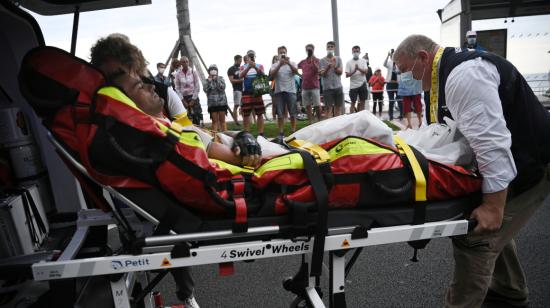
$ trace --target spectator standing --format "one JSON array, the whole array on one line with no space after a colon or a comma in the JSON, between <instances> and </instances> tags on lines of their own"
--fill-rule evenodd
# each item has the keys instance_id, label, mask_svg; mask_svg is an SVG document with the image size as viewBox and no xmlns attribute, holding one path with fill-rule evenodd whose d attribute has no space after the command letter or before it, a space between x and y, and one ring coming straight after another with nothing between
<instances>
[{"instance_id":1,"label":"spectator standing","mask_svg":"<svg viewBox=\"0 0 550 308\"><path fill-rule=\"evenodd\" d=\"M422 106L421 99L422 85L420 80L413 79L411 72L406 72L401 74L401 76L398 88L398 95L402 97L403 103L403 107L407 123L406 127L412 129L412 125L411 120L413 110L417 115L419 123L419 128L422 124Z\"/></svg>"},{"instance_id":2,"label":"spectator standing","mask_svg":"<svg viewBox=\"0 0 550 308\"><path fill-rule=\"evenodd\" d=\"M175 80L175 87L176 91L182 100L184 107L187 109L189 117L195 125L202 125L203 118L202 111L198 96L200 89L200 80L198 75L192 66L189 65L189 59L184 56L180 59L181 69L176 73Z\"/></svg>"},{"instance_id":3,"label":"spectator standing","mask_svg":"<svg viewBox=\"0 0 550 308\"><path fill-rule=\"evenodd\" d=\"M326 108L326 118L332 117L333 111L335 116L339 116L344 105L344 100L343 89L340 77L343 71L343 66L341 58L335 55L336 42L330 41L326 43L327 56L320 60L320 68L319 73L321 76L323 87L323 97Z\"/></svg>"},{"instance_id":4,"label":"spectator standing","mask_svg":"<svg viewBox=\"0 0 550 308\"><path fill-rule=\"evenodd\" d=\"M365 59L367 66L367 72L366 77L367 83L373 75L373 73L372 69L370 65L368 53L364 53L366 54L363 57L363 59ZM366 109L368 109L367 107Z\"/></svg>"},{"instance_id":5,"label":"spectator standing","mask_svg":"<svg viewBox=\"0 0 550 308\"><path fill-rule=\"evenodd\" d=\"M384 66L387 70L386 81L386 91L388 96L389 102L389 106L388 113L390 121L394 119L394 113L395 103L397 102L399 109L399 119L402 120L403 118L403 104L400 97L399 98L398 93L399 76L400 72L395 64L392 59L394 51L394 49L391 49L386 58L384 62Z\"/></svg>"},{"instance_id":6,"label":"spectator standing","mask_svg":"<svg viewBox=\"0 0 550 308\"><path fill-rule=\"evenodd\" d=\"M158 74L154 76L154 80L159 83L161 83L167 86L170 86L171 84L170 79L168 78L164 75L165 69L166 67L164 63L157 63L156 67L157 67Z\"/></svg>"},{"instance_id":7,"label":"spectator standing","mask_svg":"<svg viewBox=\"0 0 550 308\"><path fill-rule=\"evenodd\" d=\"M253 50L249 50L247 53L249 61L241 67L240 77L243 78L243 93L241 111L242 109L243 117L244 130L250 131L250 116L253 111L257 116L257 127L259 135L263 135L264 129L264 120L263 116L265 113L265 108L262 96L255 97L253 94L252 84L257 75L264 74L264 69L263 65L256 63L255 58L256 54Z\"/></svg>"},{"instance_id":8,"label":"spectator standing","mask_svg":"<svg viewBox=\"0 0 550 308\"><path fill-rule=\"evenodd\" d=\"M381 69L377 67L374 74L369 81L369 85L372 87L373 107L372 113L376 116L376 110L377 104L379 107L379 116L382 117L383 99L383 95L385 79L381 74Z\"/></svg>"},{"instance_id":9,"label":"spectator standing","mask_svg":"<svg viewBox=\"0 0 550 308\"><path fill-rule=\"evenodd\" d=\"M316 112L317 121L321 121L320 94L320 86L319 77L320 63L319 59L314 56L314 44L307 44L305 47L307 57L298 63L298 68L302 70L302 101L305 106L308 119L310 124L313 122L312 107L314 107Z\"/></svg>"},{"instance_id":10,"label":"spectator standing","mask_svg":"<svg viewBox=\"0 0 550 308\"><path fill-rule=\"evenodd\" d=\"M238 121L238 109L241 104L242 94L242 89L243 80L240 76L240 68L242 61L242 55L234 55L234 65L229 68L227 72L228 78L232 85L233 91L233 103L234 103L232 116L234 121L236 125L240 125Z\"/></svg>"},{"instance_id":11,"label":"spectator standing","mask_svg":"<svg viewBox=\"0 0 550 308\"><path fill-rule=\"evenodd\" d=\"M294 75L298 74L298 70L296 64L289 59L287 55L287 49L284 45L277 48L278 56L278 61L271 66L270 71L270 76L275 82L274 96L276 105L277 117L277 123L279 131L279 137L281 140L284 136L285 107L288 111L290 116L291 130L292 133L296 131L296 121L297 107L296 105L297 99L296 95L297 89Z\"/></svg>"},{"instance_id":12,"label":"spectator standing","mask_svg":"<svg viewBox=\"0 0 550 308\"><path fill-rule=\"evenodd\" d=\"M207 99L208 111L212 120L212 129L214 132L227 130L225 118L227 113L228 107L225 91L225 82L222 76L218 76L218 67L214 64L208 68L209 75L206 81L204 90L207 95Z\"/></svg>"},{"instance_id":13,"label":"spectator standing","mask_svg":"<svg viewBox=\"0 0 550 308\"><path fill-rule=\"evenodd\" d=\"M177 73L181 70L181 65L180 61L176 58L173 58L170 63L170 69L168 75L168 77L170 81L172 89L175 90L175 77Z\"/></svg>"},{"instance_id":14,"label":"spectator standing","mask_svg":"<svg viewBox=\"0 0 550 308\"><path fill-rule=\"evenodd\" d=\"M475 31L469 30L471 31L467 31L466 36L466 40L463 45L464 48L473 49L475 49L477 51L485 51L485 48L478 44L477 39L477 32Z\"/></svg>"},{"instance_id":15,"label":"spectator standing","mask_svg":"<svg viewBox=\"0 0 550 308\"><path fill-rule=\"evenodd\" d=\"M350 113L364 110L365 106L365 102L368 96L367 82L366 77L368 70L367 64L363 58L360 58L360 48L361 47L357 46L352 47L352 52L353 58L346 63L346 78L350 78L350 87L349 94L351 102ZM357 108L354 106L358 98L359 102Z\"/></svg>"},{"instance_id":16,"label":"spectator standing","mask_svg":"<svg viewBox=\"0 0 550 308\"><path fill-rule=\"evenodd\" d=\"M269 75L270 85L270 95L272 103L271 114L273 121L275 121L277 116L277 109L276 98L274 94L276 82L276 80L270 76ZM277 55L273 55L271 64L272 66L279 61L279 56ZM285 109L285 119L287 115L287 112Z\"/></svg>"}]
</instances>

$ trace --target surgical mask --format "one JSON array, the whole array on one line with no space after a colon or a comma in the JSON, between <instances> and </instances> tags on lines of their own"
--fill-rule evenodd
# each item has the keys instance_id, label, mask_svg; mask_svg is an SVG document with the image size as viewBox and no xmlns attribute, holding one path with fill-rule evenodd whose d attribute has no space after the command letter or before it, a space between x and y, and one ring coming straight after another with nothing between
<instances>
[{"instance_id":1,"label":"surgical mask","mask_svg":"<svg viewBox=\"0 0 550 308\"><path fill-rule=\"evenodd\" d=\"M313 50L312 49L308 49L306 50L308 57L311 57L313 54Z\"/></svg>"},{"instance_id":2,"label":"surgical mask","mask_svg":"<svg viewBox=\"0 0 550 308\"><path fill-rule=\"evenodd\" d=\"M410 70L406 72L402 72L400 75L400 82L402 86L413 91L414 93L418 94L422 92L422 80L424 76L425 70L423 71L422 76L420 80L415 79L412 73L416 63L416 58L413 66Z\"/></svg>"},{"instance_id":3,"label":"surgical mask","mask_svg":"<svg viewBox=\"0 0 550 308\"><path fill-rule=\"evenodd\" d=\"M474 37L468 37L467 39L467 43L470 45L475 45L476 43L476 38Z\"/></svg>"},{"instance_id":4,"label":"surgical mask","mask_svg":"<svg viewBox=\"0 0 550 308\"><path fill-rule=\"evenodd\" d=\"M160 74L164 74L165 70L165 68L159 68L158 71Z\"/></svg>"},{"instance_id":5,"label":"surgical mask","mask_svg":"<svg viewBox=\"0 0 550 308\"><path fill-rule=\"evenodd\" d=\"M359 59L360 53L356 52L354 52L353 55L353 59L355 60Z\"/></svg>"},{"instance_id":6,"label":"surgical mask","mask_svg":"<svg viewBox=\"0 0 550 308\"><path fill-rule=\"evenodd\" d=\"M334 50L331 50L327 49L327 55L330 57L334 56Z\"/></svg>"},{"instance_id":7,"label":"surgical mask","mask_svg":"<svg viewBox=\"0 0 550 308\"><path fill-rule=\"evenodd\" d=\"M218 72L217 70L210 70L209 72L211 76L217 76Z\"/></svg>"}]
</instances>

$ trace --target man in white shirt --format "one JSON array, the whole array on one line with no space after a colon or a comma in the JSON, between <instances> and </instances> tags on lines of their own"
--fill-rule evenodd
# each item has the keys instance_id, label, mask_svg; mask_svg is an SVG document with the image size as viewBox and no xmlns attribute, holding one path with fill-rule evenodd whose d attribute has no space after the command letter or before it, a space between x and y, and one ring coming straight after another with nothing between
<instances>
[{"instance_id":1,"label":"man in white shirt","mask_svg":"<svg viewBox=\"0 0 550 308\"><path fill-rule=\"evenodd\" d=\"M277 115L277 123L279 130L279 138L284 138L284 121L285 107L289 112L292 133L296 132L296 116L297 112L296 83L293 76L299 73L295 62L290 61L287 55L287 50L285 46L282 46L277 49L279 59L271 66L269 75L275 82L275 88L273 97Z\"/></svg>"},{"instance_id":2,"label":"man in white shirt","mask_svg":"<svg viewBox=\"0 0 550 308\"><path fill-rule=\"evenodd\" d=\"M350 113L361 111L365 109L365 103L368 96L368 90L367 86L366 75L368 71L368 66L365 59L359 57L361 52L359 45L352 47L352 52L353 58L346 63L346 68L345 70L346 78L350 78L350 89L349 94L351 102ZM358 97L359 101L357 108L355 108L355 104L357 100Z\"/></svg>"},{"instance_id":3,"label":"man in white shirt","mask_svg":"<svg viewBox=\"0 0 550 308\"><path fill-rule=\"evenodd\" d=\"M519 263L513 238L526 223L550 192L550 178L548 170L550 159L550 115L542 106L522 76L511 63L491 53L457 48L442 48L424 35L411 35L402 42L395 52L394 59L402 74L411 73L414 79L421 80L425 91L430 90L430 122L441 121L443 115L452 116L475 153L478 168L483 177L482 188L482 202L469 216L478 222L473 233L453 239L455 265L454 278L446 296L446 307L480 307L483 301L498 301L509 305L524 306L528 304L528 292L523 271Z\"/></svg>"}]
</instances>

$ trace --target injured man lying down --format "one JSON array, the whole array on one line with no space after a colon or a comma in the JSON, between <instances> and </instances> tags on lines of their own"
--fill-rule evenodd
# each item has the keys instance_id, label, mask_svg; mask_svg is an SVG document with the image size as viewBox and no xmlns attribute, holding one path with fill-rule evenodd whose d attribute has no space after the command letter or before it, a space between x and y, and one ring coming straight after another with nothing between
<instances>
[{"instance_id":1,"label":"injured man lying down","mask_svg":"<svg viewBox=\"0 0 550 308\"><path fill-rule=\"evenodd\" d=\"M208 131L192 125L184 126L185 130L195 131L200 137L207 151L208 157L236 165L249 166L256 166L261 162L262 154L266 158L287 153L289 150L283 146L269 141L260 135L257 140L248 132L233 132L212 134ZM314 144L321 144L349 136L355 136L374 139L387 145L394 146L392 130L384 123L367 111L346 115L319 122L304 128L289 136L287 140L305 140ZM449 164L467 166L471 164L473 157L471 150L466 141L457 130L452 120L446 119L448 125L433 124L418 130L406 130L397 134L409 144L414 146L428 158L437 161ZM169 126L170 120L163 115L163 100L154 92L154 85L144 82L139 78L133 77L122 70L107 77L110 83L119 88L144 112Z\"/></svg>"},{"instance_id":2,"label":"injured man lying down","mask_svg":"<svg viewBox=\"0 0 550 308\"><path fill-rule=\"evenodd\" d=\"M234 138L220 134L213 136L210 132L195 126L191 124L182 128L185 130L191 130L196 132L200 137L202 142L205 146L209 158L221 160L234 165L255 166L260 162L261 154L261 149L255 138L249 133L244 131L234 134ZM166 118L163 112L164 102L155 91L155 86L149 83L144 82L141 78L134 77L122 70L108 76L108 82L119 88L145 113L155 118L164 124L170 126L170 119ZM223 139L223 143L215 141Z\"/></svg>"}]
</instances>

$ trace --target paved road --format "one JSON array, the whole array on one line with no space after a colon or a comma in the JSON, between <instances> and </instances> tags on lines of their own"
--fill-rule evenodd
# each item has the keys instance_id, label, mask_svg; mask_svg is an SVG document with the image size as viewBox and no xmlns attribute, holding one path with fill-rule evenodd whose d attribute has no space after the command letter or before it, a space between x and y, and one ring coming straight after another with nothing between
<instances>
[{"instance_id":1,"label":"paved road","mask_svg":"<svg viewBox=\"0 0 550 308\"><path fill-rule=\"evenodd\" d=\"M442 307L445 290L450 279L453 265L450 239L438 239L432 241L425 250L419 253L420 262L414 263L409 261L413 251L407 244L393 244L366 248L347 279L346 292L348 307ZM300 257L282 257L248 263L237 263L235 276L221 277L217 274L217 265L200 266L194 269L194 275L196 282L196 298L202 307L287 307L294 297L282 288L281 282L284 277L292 275L299 265ZM550 307L550 207L550 198L518 237L517 243L521 258L529 283L531 294L531 307ZM170 294L175 286L169 276L159 288L163 292L167 305L178 302ZM329 292L326 274L322 286L325 292Z\"/></svg>"}]
</instances>

